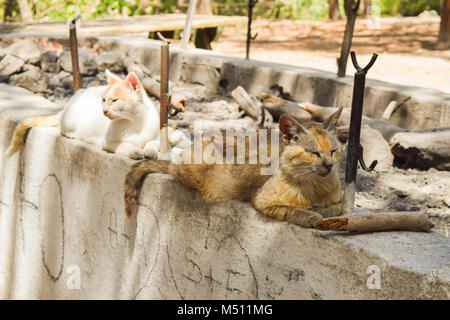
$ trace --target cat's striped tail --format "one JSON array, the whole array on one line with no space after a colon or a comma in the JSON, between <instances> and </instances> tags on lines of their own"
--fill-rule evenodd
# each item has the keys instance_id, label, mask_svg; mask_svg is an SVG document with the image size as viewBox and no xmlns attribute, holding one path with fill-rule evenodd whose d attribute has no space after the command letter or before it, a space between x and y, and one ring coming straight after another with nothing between
<instances>
[{"instance_id":1,"label":"cat's striped tail","mask_svg":"<svg viewBox=\"0 0 450 320\"><path fill-rule=\"evenodd\" d=\"M10 145L5 154L6 157L11 157L18 149L24 145L25 140L25 136L28 130L33 127L46 127L59 126L60 122L60 114L44 116L31 117L24 120L18 124L14 132L12 140Z\"/></svg>"},{"instance_id":2,"label":"cat's striped tail","mask_svg":"<svg viewBox=\"0 0 450 320\"><path fill-rule=\"evenodd\" d=\"M128 218L132 217L135 213L137 209L137 203L142 183L146 175L150 173L169 173L169 169L170 161L166 160L143 160L133 165L128 172L125 179L124 191L125 209L125 213Z\"/></svg>"}]
</instances>

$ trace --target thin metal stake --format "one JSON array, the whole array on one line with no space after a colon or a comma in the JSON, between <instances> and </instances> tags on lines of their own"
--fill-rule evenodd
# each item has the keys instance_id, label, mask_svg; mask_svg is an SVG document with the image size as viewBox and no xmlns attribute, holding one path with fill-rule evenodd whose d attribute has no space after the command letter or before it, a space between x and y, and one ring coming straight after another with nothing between
<instances>
[{"instance_id":1,"label":"thin metal stake","mask_svg":"<svg viewBox=\"0 0 450 320\"><path fill-rule=\"evenodd\" d=\"M257 33L253 36L252 37L251 30L252 19L253 13L253 9L256 4L259 1L257 0L249 0L248 7L248 29L247 33L246 52L246 59L249 59L250 47L251 41L256 39L257 35Z\"/></svg>"},{"instance_id":2,"label":"thin metal stake","mask_svg":"<svg viewBox=\"0 0 450 320\"><path fill-rule=\"evenodd\" d=\"M162 157L166 156L168 153L168 112L170 104L169 85L169 48L170 42L165 38L158 31L158 36L163 42L161 46L161 53L160 76L160 153Z\"/></svg>"},{"instance_id":3,"label":"thin metal stake","mask_svg":"<svg viewBox=\"0 0 450 320\"><path fill-rule=\"evenodd\" d=\"M350 128L347 152L347 156L345 176L344 196L343 209L344 214L348 215L353 213L355 197L355 187L358 159L364 171L372 171L375 167L377 163L377 160L373 161L368 169L363 158L363 148L360 143L360 137L362 116L365 84L365 80L367 72L372 66L377 58L377 54L374 53L369 63L366 67L362 68L357 63L355 52L353 50L351 53L352 62L357 71L355 72L350 124Z\"/></svg>"},{"instance_id":4,"label":"thin metal stake","mask_svg":"<svg viewBox=\"0 0 450 320\"><path fill-rule=\"evenodd\" d=\"M78 53L78 46L76 28L76 23L81 18L79 14L76 18L69 22L69 32L70 44L71 58L72 66L73 84L74 94L82 87L82 80L79 68Z\"/></svg>"}]
</instances>

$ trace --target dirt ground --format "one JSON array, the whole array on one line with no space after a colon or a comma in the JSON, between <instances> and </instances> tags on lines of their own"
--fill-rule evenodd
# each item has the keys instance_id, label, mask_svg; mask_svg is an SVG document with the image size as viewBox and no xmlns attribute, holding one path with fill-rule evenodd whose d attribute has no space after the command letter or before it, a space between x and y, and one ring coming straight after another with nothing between
<instances>
[{"instance_id":1,"label":"dirt ground","mask_svg":"<svg viewBox=\"0 0 450 320\"><path fill-rule=\"evenodd\" d=\"M366 19L358 19L355 26L352 48L357 54L359 64L364 65L369 61L373 52L380 55L368 74L368 78L376 79L399 84L431 88L450 93L450 50L434 50L439 28L439 18L417 18L383 18L376 22ZM337 21L297 21L285 20L273 21L261 19L257 19L252 26L252 33L258 35L251 45L250 54L251 59L315 68L337 73L336 59L340 54L340 48L345 27L345 20ZM216 42L212 44L213 50L224 53L241 57L245 57L246 27L241 26L234 28L226 27ZM347 66L347 75L353 75L354 69L349 59Z\"/></svg>"}]
</instances>

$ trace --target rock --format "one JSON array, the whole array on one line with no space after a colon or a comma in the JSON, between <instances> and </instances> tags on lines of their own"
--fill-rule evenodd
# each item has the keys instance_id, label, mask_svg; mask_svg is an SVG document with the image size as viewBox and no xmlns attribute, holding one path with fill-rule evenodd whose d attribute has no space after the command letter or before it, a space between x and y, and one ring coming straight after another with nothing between
<instances>
[{"instance_id":1,"label":"rock","mask_svg":"<svg viewBox=\"0 0 450 320\"><path fill-rule=\"evenodd\" d=\"M24 69L26 70L25 72L11 76L9 80L10 84L17 86L27 89L33 92L42 92L46 90L48 86L49 82L49 77L44 73L37 67L31 65L27 65Z\"/></svg>"},{"instance_id":2,"label":"rock","mask_svg":"<svg viewBox=\"0 0 450 320\"><path fill-rule=\"evenodd\" d=\"M7 54L0 62L0 81L5 81L9 76L13 74L21 71L25 63L22 59L18 58L13 55Z\"/></svg>"},{"instance_id":3,"label":"rock","mask_svg":"<svg viewBox=\"0 0 450 320\"><path fill-rule=\"evenodd\" d=\"M78 52L79 58L79 66L81 75L95 75L98 71L98 67L95 53L87 48L79 48ZM71 55L70 51L66 51L61 54L59 61L61 68L66 71L72 73L72 68Z\"/></svg>"},{"instance_id":4,"label":"rock","mask_svg":"<svg viewBox=\"0 0 450 320\"><path fill-rule=\"evenodd\" d=\"M21 59L27 63L36 64L40 61L41 57L41 53L39 47L34 41L30 40L23 40L14 43L11 45L1 50L3 55L13 55Z\"/></svg>"},{"instance_id":5,"label":"rock","mask_svg":"<svg viewBox=\"0 0 450 320\"><path fill-rule=\"evenodd\" d=\"M69 73L65 71L60 71L60 72L50 78L50 82L49 85L51 89L53 89L59 87L68 88L72 88L73 86L73 82L72 75Z\"/></svg>"},{"instance_id":6,"label":"rock","mask_svg":"<svg viewBox=\"0 0 450 320\"><path fill-rule=\"evenodd\" d=\"M404 169L411 168L415 168L423 170L427 170L432 167L437 169L450 171L450 128L440 128L442 129L437 129L418 131L404 132L395 134L391 140L391 150L395 157L394 161L394 165Z\"/></svg>"},{"instance_id":7,"label":"rock","mask_svg":"<svg viewBox=\"0 0 450 320\"><path fill-rule=\"evenodd\" d=\"M104 72L107 68L108 69L112 72L116 73L120 73L124 72L125 68L123 62L122 56L120 52L118 51L112 51L110 52L104 52L100 54L97 58L97 62L100 70Z\"/></svg>"},{"instance_id":8,"label":"rock","mask_svg":"<svg viewBox=\"0 0 450 320\"><path fill-rule=\"evenodd\" d=\"M381 133L377 130L373 128L368 125L363 125L362 128L360 138L361 145L363 146L363 159L368 167L372 162L372 161L376 160L379 162L375 168L376 171L386 171L393 167L394 157L390 150L389 145Z\"/></svg>"},{"instance_id":9,"label":"rock","mask_svg":"<svg viewBox=\"0 0 450 320\"><path fill-rule=\"evenodd\" d=\"M424 10L416 17L421 18L432 18L439 17L439 13L437 11L433 10Z\"/></svg>"},{"instance_id":10,"label":"rock","mask_svg":"<svg viewBox=\"0 0 450 320\"><path fill-rule=\"evenodd\" d=\"M43 53L41 59L41 67L42 71L47 72L55 73L59 72L60 68L59 64L58 63L58 57L59 59L57 52L54 50L48 50Z\"/></svg>"},{"instance_id":11,"label":"rock","mask_svg":"<svg viewBox=\"0 0 450 320\"><path fill-rule=\"evenodd\" d=\"M389 142L394 135L399 132L403 132L407 131L407 130L389 123L389 122L384 120L378 119L374 119L367 117L363 116L363 124L366 124L373 128L379 131L387 142Z\"/></svg>"}]
</instances>

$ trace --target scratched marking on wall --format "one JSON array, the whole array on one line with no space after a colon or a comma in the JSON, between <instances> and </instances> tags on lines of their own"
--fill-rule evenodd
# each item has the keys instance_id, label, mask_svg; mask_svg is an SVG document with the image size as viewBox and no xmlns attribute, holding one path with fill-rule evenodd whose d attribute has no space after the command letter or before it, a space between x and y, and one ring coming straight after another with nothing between
<instances>
[{"instance_id":1,"label":"scratched marking on wall","mask_svg":"<svg viewBox=\"0 0 450 320\"><path fill-rule=\"evenodd\" d=\"M136 299L147 285L151 275L155 268L159 254L160 238L159 224L153 212L148 208L143 207L144 217L138 224L136 219L126 219L123 212L123 204L121 198L111 193L106 193L103 198L102 203L101 219L102 237L110 259L113 263L116 270L124 281L122 290L127 296L123 298ZM107 274L107 268L103 271Z\"/></svg>"},{"instance_id":2,"label":"scratched marking on wall","mask_svg":"<svg viewBox=\"0 0 450 320\"><path fill-rule=\"evenodd\" d=\"M245 248L241 244L236 235L237 230L223 230L224 226L236 226L239 222L225 223L218 213L212 215L206 207L203 213L204 217L200 217L200 212L189 212L185 210L177 210L177 214L173 217L168 233L168 253L171 272L174 281L181 298L186 299L224 299L259 299L258 284L253 266ZM188 236L189 233L196 233L192 236ZM185 241L186 237L193 241ZM207 214L211 216L206 219Z\"/></svg>"},{"instance_id":3,"label":"scratched marking on wall","mask_svg":"<svg viewBox=\"0 0 450 320\"><path fill-rule=\"evenodd\" d=\"M54 282L58 281L62 273L64 264L64 240L65 236L64 223L64 213L62 199L62 192L61 185L56 175L52 174L45 177L39 189L39 206L38 204L40 219L41 243L42 263L48 275Z\"/></svg>"}]
</instances>

